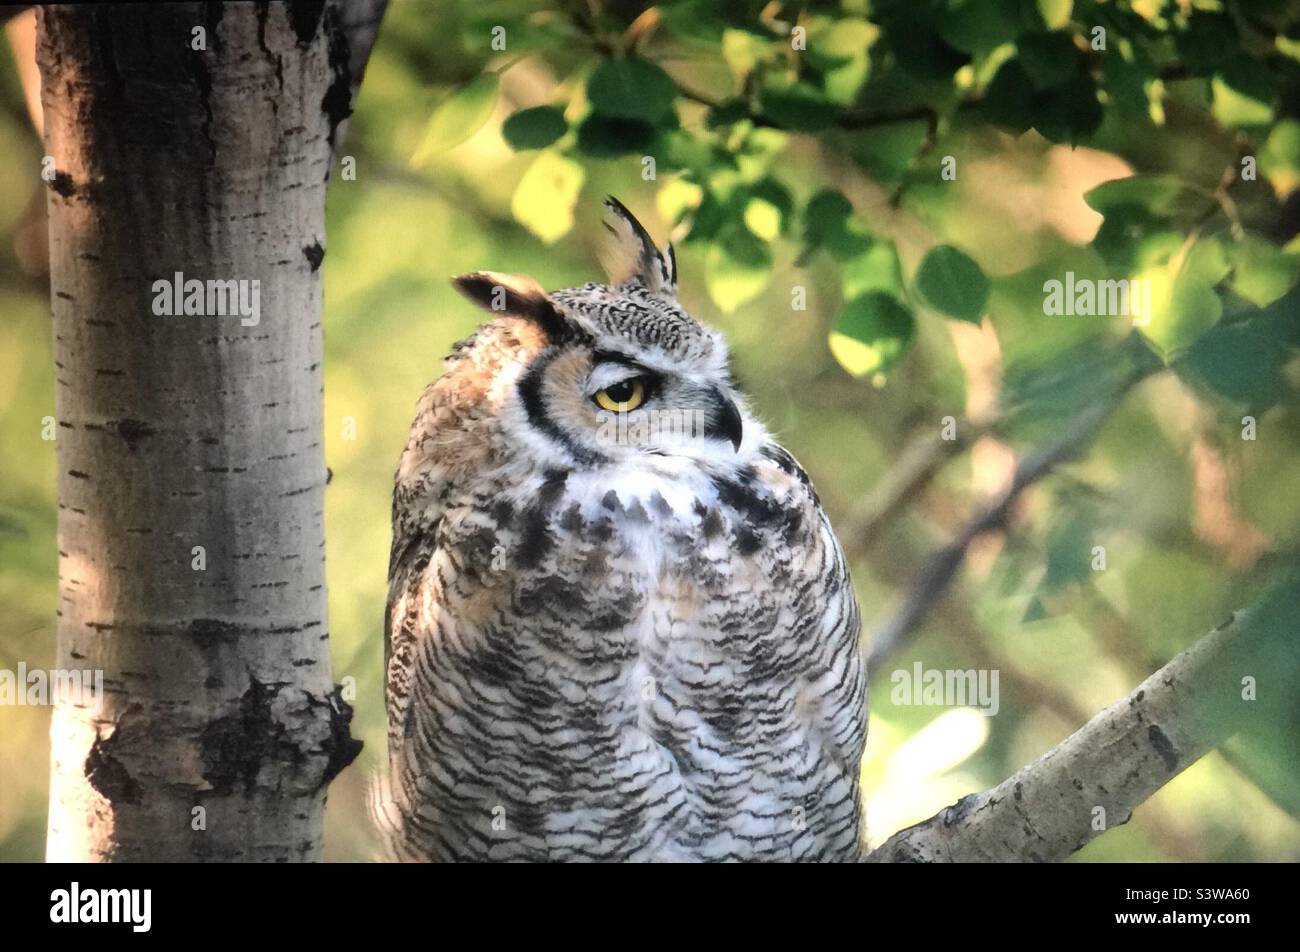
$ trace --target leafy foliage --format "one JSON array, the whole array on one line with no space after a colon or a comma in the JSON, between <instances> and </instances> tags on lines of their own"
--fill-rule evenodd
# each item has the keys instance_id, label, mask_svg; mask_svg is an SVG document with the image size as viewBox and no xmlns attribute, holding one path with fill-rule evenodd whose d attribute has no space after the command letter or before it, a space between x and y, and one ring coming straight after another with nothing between
<instances>
[{"instance_id":1,"label":"leafy foliage","mask_svg":"<svg viewBox=\"0 0 1300 952\"><path fill-rule=\"evenodd\" d=\"M729 312L767 292L779 242L794 243L799 264L812 267L823 254L838 266L846 312L834 321L836 335L860 324L862 294L885 293L910 314L919 303L955 321L1004 320L986 307L990 284L976 258L937 237L905 290L892 235L867 223L857 202L837 187L809 190L771 172L772 159L798 137L817 137L903 201L953 182L935 163L972 128L998 129L1010 135L1111 151L1143 170L1093 188L1086 201L1105 217L1093 243L1105 267L1080 277L1151 281L1154 304L1142 332L1161 358L1176 359L1222 319L1224 293L1261 308L1296 284L1299 258L1256 229L1260 218L1300 183L1300 123L1277 119L1280 104L1295 96L1300 45L1291 40L1298 14L1288 6L1226 3L1217 9L1062 0L929 3L881 0L866 15L858 3L819 4L806 11L758 4L672 3L631 17L600 5L566 17L505 18L506 35L528 35L528 55L538 54L563 76L568 102L521 108L505 120L501 134L515 150L556 149L513 203L519 221L549 243L568 231L579 172L557 161L653 161L651 175L682 241L706 245L706 283L717 306ZM497 87L487 74L467 83L435 110L418 159L455 145L483 124ZM1142 141L1177 131L1168 114L1176 106L1182 124L1219 138L1225 162L1219 169L1186 168L1170 150L1144 155ZM1227 269L1213 275L1200 268L1211 247L1222 251ZM917 337L899 336L888 366L897 366ZM549 192L537 187L544 168L565 169ZM1257 176L1242 173L1241 158L1257 164Z\"/></svg>"}]
</instances>

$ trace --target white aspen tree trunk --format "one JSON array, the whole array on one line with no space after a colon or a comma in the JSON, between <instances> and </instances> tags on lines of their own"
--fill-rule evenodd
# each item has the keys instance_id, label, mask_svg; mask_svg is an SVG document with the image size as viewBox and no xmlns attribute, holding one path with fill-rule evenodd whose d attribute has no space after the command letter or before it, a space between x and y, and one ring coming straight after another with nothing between
<instances>
[{"instance_id":1,"label":"white aspen tree trunk","mask_svg":"<svg viewBox=\"0 0 1300 952\"><path fill-rule=\"evenodd\" d=\"M349 112L354 72L337 8L318 3L50 6L39 11L38 42L47 153L55 164L48 191L57 388L59 590L58 667L103 672L103 703L63 696L54 708L47 859L58 861L203 860L294 861L320 858L326 784L360 749L347 732L351 711L336 694L330 669L324 568L321 278L325 192L335 131ZM236 281L246 311L220 317L217 296L202 294L201 314L159 315L179 272L186 281Z\"/></svg>"}]
</instances>

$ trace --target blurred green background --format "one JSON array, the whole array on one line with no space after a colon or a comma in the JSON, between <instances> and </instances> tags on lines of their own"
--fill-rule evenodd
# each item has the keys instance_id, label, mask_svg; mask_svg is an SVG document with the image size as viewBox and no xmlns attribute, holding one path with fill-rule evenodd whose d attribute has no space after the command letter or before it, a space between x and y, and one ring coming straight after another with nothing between
<instances>
[{"instance_id":1,"label":"blurred green background","mask_svg":"<svg viewBox=\"0 0 1300 952\"><path fill-rule=\"evenodd\" d=\"M864 780L873 842L1001 779L1045 751L1248 600L1300 536L1295 189L1300 180L1300 124L1295 123L1296 19L1294 4L994 2L779 4L543 4L396 0L383 25L340 156L355 160L354 178L337 168L329 192L325 293L328 576L335 677L355 689L355 731L367 749L330 788L326 858L370 859L375 849L365 808L366 783L383 756L382 626L392 473L419 393L482 315L450 289L448 276L475 269L531 273L550 289L596 280L602 197L618 195L660 240L677 239L682 302L696 317L727 332L737 373L762 417L809 471L849 553L867 630L887 616L923 559L1009 478L1017 457L1049 440L1130 366L1143 374L1084 456L1026 492L1005 533L978 539L952 595L875 674ZM15 56L0 63L0 669L53 661L56 557L53 442L41 439L54 397L40 156ZM1293 722L1197 762L1118 827L1076 854L1078 860L1293 860L1300 857L1300 756ZM42 857L48 766L48 709L0 707L0 861ZM1177 306L1141 335L1126 318L1045 315L1043 284L1070 271L1097 278L1162 273L1179 289ZM893 704L890 673L919 661L927 668L998 670L1000 711ZM937 439L947 416L965 437L891 519L875 520L892 467ZM936 245L956 246L976 268L923 288L921 261ZM629 96L602 64L655 63L679 88L655 90L660 72L636 72ZM1096 185L1136 173L1165 176L1126 195L1084 198ZM896 302L904 316L881 323L875 294ZM1110 24L1107 52L1089 46L1095 23ZM1256 179L1238 174L1245 155L1259 158ZM790 42L799 24L807 27L807 56ZM1242 440L1243 415L1256 417L1256 440ZM514 112L550 106L504 127Z\"/></svg>"}]
</instances>

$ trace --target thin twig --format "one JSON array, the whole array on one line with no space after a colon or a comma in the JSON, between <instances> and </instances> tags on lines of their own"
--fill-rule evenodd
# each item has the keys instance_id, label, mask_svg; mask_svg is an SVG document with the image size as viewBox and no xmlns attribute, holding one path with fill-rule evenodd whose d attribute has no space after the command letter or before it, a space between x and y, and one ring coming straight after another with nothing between
<instances>
[{"instance_id":1,"label":"thin twig","mask_svg":"<svg viewBox=\"0 0 1300 952\"><path fill-rule=\"evenodd\" d=\"M933 606L944 594L956 575L972 542L981 535L1004 526L1014 503L1026 489L1053 471L1057 466L1079 454L1089 443L1119 405L1130 387L1144 376L1135 373L1117 392L1083 410L1066 425L1062 434L1057 440L1020 461L1007 488L972 517L950 542L932 553L914 579L899 609L875 630L870 642L869 669L873 669L895 651L907 637L917 630Z\"/></svg>"},{"instance_id":2,"label":"thin twig","mask_svg":"<svg viewBox=\"0 0 1300 952\"><path fill-rule=\"evenodd\" d=\"M997 427L1000 420L989 419L978 421L957 421L953 439L943 439L942 434L929 429L909 442L882 481L845 523L840 533L850 560L860 556L873 546L882 532L906 506L923 492L946 463L984 434Z\"/></svg>"}]
</instances>

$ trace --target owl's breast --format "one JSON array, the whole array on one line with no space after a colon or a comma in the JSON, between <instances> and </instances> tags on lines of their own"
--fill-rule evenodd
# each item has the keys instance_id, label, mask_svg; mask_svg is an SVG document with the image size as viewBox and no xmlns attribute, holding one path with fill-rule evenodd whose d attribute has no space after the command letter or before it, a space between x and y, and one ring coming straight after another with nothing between
<instances>
[{"instance_id":1,"label":"owl's breast","mask_svg":"<svg viewBox=\"0 0 1300 952\"><path fill-rule=\"evenodd\" d=\"M856 772L865 720L864 685L857 650L857 613L841 554L803 472L775 448L728 473L676 472L670 465L625 471L551 471L518 496L485 496L449 510L440 526L438 551L425 572L431 614L424 627L446 629L446 638L428 654L432 682L446 684L434 743L472 775L475 763L509 763L491 794L526 810L540 843L568 829L567 809L591 810L617 824L582 849L612 849L620 855L799 855L857 848ZM804 810L821 811L815 822L801 816Z\"/></svg>"}]
</instances>

